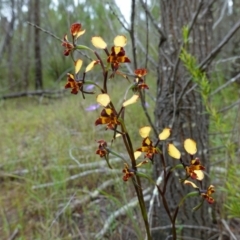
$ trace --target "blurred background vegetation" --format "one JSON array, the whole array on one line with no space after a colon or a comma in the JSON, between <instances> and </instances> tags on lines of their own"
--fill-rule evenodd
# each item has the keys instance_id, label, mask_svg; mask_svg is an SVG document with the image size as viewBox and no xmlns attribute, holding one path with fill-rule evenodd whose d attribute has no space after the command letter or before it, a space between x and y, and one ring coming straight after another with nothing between
<instances>
[{"instance_id":1,"label":"blurred background vegetation","mask_svg":"<svg viewBox=\"0 0 240 240\"><path fill-rule=\"evenodd\" d=\"M85 0L47 0L43 1L33 0L0 0L0 216L0 239L95 239L96 234L100 233L106 223L111 222L100 239L144 239L144 227L135 204L122 214L117 211L130 202L134 202L134 194L128 184L121 182L121 171L109 171L104 163L95 154L97 140L104 138L111 142L111 134L100 128L96 128L92 119L96 119L100 112L100 108L88 112L88 107L95 102L95 95L83 100L80 94L75 96L64 90L66 79L66 73L73 71L71 60L63 55L63 48L59 39L69 32L70 24L80 21L86 32L80 39L80 44L91 46L91 37L100 34L110 45L117 34L124 34L128 37L127 54L131 60L137 53L137 60L121 70L133 74L134 65L147 68L149 72L147 79L150 89L146 96L149 115L153 120L156 106L157 79L159 74L159 49L159 36L158 27L162 28L160 11L163 1L150 0L146 1L141 0L131 1L135 14L129 21L114 0L105 1ZM206 133L209 141L208 152L210 182L216 187L216 204L211 208L214 213L212 220L218 230L214 239L239 239L240 207L239 201L240 175L239 165L240 147L240 98L240 32L238 28L212 61L207 72L210 90L207 97L214 111L208 112L209 126ZM216 0L207 2L211 3L212 19L212 35L211 44L214 48L222 41L235 24L239 22L240 0ZM138 128L149 123L139 104L130 108L127 117L131 136L136 140L134 148L139 146L141 141L138 136ZM109 85L113 92L113 101L120 105L128 85L127 81L117 78ZM95 69L87 77L94 81L101 81L101 74ZM116 158L112 158L112 164L118 169L122 169L122 163ZM116 150L124 153L121 144L116 140ZM146 182L146 196L150 196L151 192ZM151 166L146 166L146 171L151 171ZM111 220L112 212L117 215ZM135 54L132 48L133 44L136 49ZM33 26L40 26L44 31ZM131 35L134 26L134 36Z\"/></svg>"}]
</instances>

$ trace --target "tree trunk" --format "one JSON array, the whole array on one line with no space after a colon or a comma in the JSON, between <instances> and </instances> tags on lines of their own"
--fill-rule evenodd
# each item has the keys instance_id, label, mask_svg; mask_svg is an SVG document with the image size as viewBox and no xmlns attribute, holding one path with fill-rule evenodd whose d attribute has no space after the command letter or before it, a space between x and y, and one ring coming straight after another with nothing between
<instances>
[{"instance_id":1,"label":"tree trunk","mask_svg":"<svg viewBox=\"0 0 240 240\"><path fill-rule=\"evenodd\" d=\"M166 37L166 41L160 41L159 52L159 66L157 86L157 101L155 111L155 121L158 133L165 127L172 127L172 139L174 143L182 153L184 152L182 147L184 139L191 138L197 142L198 154L202 164L206 167L206 171L209 171L209 161L207 153L208 145L208 118L201 100L201 97L196 88L192 88L194 84L191 81L186 88L186 85L189 75L182 63L179 60L179 55L182 44L182 32L183 26L190 26L193 22L193 27L189 36L190 40L187 50L196 57L198 63L205 58L211 50L212 28L212 17L211 6L209 6L209 0L198 1L194 0L160 0L161 16L161 27ZM207 201L204 203L202 208L192 214L192 209L200 202L200 198L191 198L185 202L179 210L176 223L182 225L189 225L189 227L184 227L179 230L177 239L208 239L210 235L209 232L200 229L201 226L211 226L211 222L209 214ZM192 190L189 186L185 186L179 182L180 175L182 171L178 172L174 171L168 183L166 196L172 213L182 197ZM168 219L161 203L161 207L155 206L155 217L153 220L152 227L171 225ZM153 239L170 239L171 232L167 233L166 229L163 231L153 231ZM156 158L154 168L155 179L161 174L162 168L160 161ZM164 155L167 160L167 165L173 166L177 164L165 151ZM205 187L210 183L205 176L204 183ZM199 228L194 228L190 226L199 226ZM195 21L192 20L197 16ZM179 104L176 103L179 99Z\"/></svg>"},{"instance_id":2,"label":"tree trunk","mask_svg":"<svg viewBox=\"0 0 240 240\"><path fill-rule=\"evenodd\" d=\"M35 53L35 88L36 90L41 89L43 89L42 72L42 66L41 55L40 30L37 28L34 29L35 33L34 35L35 37L34 42L35 40L35 45L34 49ZM38 26L40 26L40 2L39 0L35 0L34 5L34 14L35 18L34 19L34 23Z\"/></svg>"}]
</instances>

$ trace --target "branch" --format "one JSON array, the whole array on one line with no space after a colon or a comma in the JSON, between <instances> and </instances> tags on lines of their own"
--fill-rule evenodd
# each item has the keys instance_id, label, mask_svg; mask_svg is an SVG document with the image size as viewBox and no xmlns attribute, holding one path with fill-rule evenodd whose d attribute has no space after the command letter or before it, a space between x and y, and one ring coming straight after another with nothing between
<instances>
[{"instance_id":1,"label":"branch","mask_svg":"<svg viewBox=\"0 0 240 240\"><path fill-rule=\"evenodd\" d=\"M192 229L196 229L200 230L199 229L208 231L213 232L219 232L219 229L213 228L202 226L187 225L179 224L181 225L176 225L176 228L181 228L179 229L185 228ZM167 226L155 227L151 229L153 232L161 230L171 229L172 227L172 225L165 225Z\"/></svg>"},{"instance_id":2,"label":"branch","mask_svg":"<svg viewBox=\"0 0 240 240\"><path fill-rule=\"evenodd\" d=\"M130 32L130 31L120 19L117 13L115 12L110 3L108 3L109 7L113 14L117 19L123 28L124 29L128 32ZM119 9L119 13L120 11L122 16L121 16L124 20L126 24L127 22L125 18L124 18L121 11ZM117 6L116 2L115 1L115 6Z\"/></svg>"},{"instance_id":3,"label":"branch","mask_svg":"<svg viewBox=\"0 0 240 240\"><path fill-rule=\"evenodd\" d=\"M212 28L213 28L213 31L222 20L225 15L225 12L228 5L228 1L226 1L223 3L223 7L222 7L220 16L216 22L214 24Z\"/></svg>"},{"instance_id":4,"label":"branch","mask_svg":"<svg viewBox=\"0 0 240 240\"><path fill-rule=\"evenodd\" d=\"M8 240L12 240L16 239L17 236L19 232L19 228L16 228L9 238Z\"/></svg>"},{"instance_id":5,"label":"branch","mask_svg":"<svg viewBox=\"0 0 240 240\"><path fill-rule=\"evenodd\" d=\"M240 73L236 75L236 76L232 78L224 84L222 85L210 94L210 97L214 95L229 85L233 83L239 79L240 77Z\"/></svg>"},{"instance_id":6,"label":"branch","mask_svg":"<svg viewBox=\"0 0 240 240\"><path fill-rule=\"evenodd\" d=\"M104 225L101 231L96 234L95 239L102 239L103 237L106 233L112 224L115 220L117 218L123 215L127 215L126 214L129 210L129 208L132 208L138 205L138 199L136 198L134 198L131 202L126 205L125 205L110 215L107 220L106 220ZM150 199L150 195L148 195L144 197L144 200L147 201ZM149 189L144 190L143 194L145 194L149 192L151 188L147 188Z\"/></svg>"},{"instance_id":7,"label":"branch","mask_svg":"<svg viewBox=\"0 0 240 240\"><path fill-rule=\"evenodd\" d=\"M47 34L60 41L62 42L64 41L49 31L46 30L37 25L32 23L28 21L27 22L28 24L38 29Z\"/></svg>"},{"instance_id":8,"label":"branch","mask_svg":"<svg viewBox=\"0 0 240 240\"><path fill-rule=\"evenodd\" d=\"M0 99L5 99L3 100L14 98L18 98L28 96L26 97L34 96L50 95L63 94L65 91L65 89L61 90L45 90L31 91L15 93L11 93L6 95L0 96ZM49 97L51 96L47 96Z\"/></svg>"},{"instance_id":9,"label":"branch","mask_svg":"<svg viewBox=\"0 0 240 240\"><path fill-rule=\"evenodd\" d=\"M135 33L135 13L136 5L135 0L132 0L131 9L131 28L129 33L130 33L132 45L132 50L134 65L134 69L137 69L137 61L136 50Z\"/></svg>"},{"instance_id":10,"label":"branch","mask_svg":"<svg viewBox=\"0 0 240 240\"><path fill-rule=\"evenodd\" d=\"M98 169L86 171L82 173L77 174L65 179L66 180L55 182L51 182L43 184L37 185L32 186L32 190L43 188L54 186L59 184L66 183L66 182L74 180L81 177L84 177L91 174L103 173L107 175L114 174L116 174L120 172L117 170L113 170L106 168L102 168L104 169Z\"/></svg>"},{"instance_id":11,"label":"branch","mask_svg":"<svg viewBox=\"0 0 240 240\"><path fill-rule=\"evenodd\" d=\"M230 109L236 105L240 104L240 99L236 101L228 106L225 107L219 110L218 113L221 113L226 111Z\"/></svg>"},{"instance_id":12,"label":"branch","mask_svg":"<svg viewBox=\"0 0 240 240\"><path fill-rule=\"evenodd\" d=\"M149 204L148 215L148 219L150 226L151 227L153 210L155 198L157 197L159 193L158 194L158 190L157 186L156 187L155 185L153 192L153 193L150 200ZM156 185L158 185L158 187L161 183L163 179L163 177L164 171L162 171L156 182Z\"/></svg>"},{"instance_id":13,"label":"branch","mask_svg":"<svg viewBox=\"0 0 240 240\"><path fill-rule=\"evenodd\" d=\"M101 168L106 166L106 161L104 160L97 162L88 163L82 164L77 160L77 162L73 159L77 164L77 166L75 165L62 165L61 167L56 165L51 166L51 165L40 169L36 167L35 167L31 169L22 169L14 171L10 174L10 177L19 176L23 176L23 175L35 172L39 172L40 170L49 171L53 170L54 169L65 169L70 170L75 169L92 169ZM112 164L113 163L116 163L122 161L122 159L118 158L114 158L110 160ZM9 175L2 173L1 173L0 177L9 177ZM1 165L0 167L4 167L4 165ZM82 156L85 157L86 159L86 156ZM70 156L71 158L73 157L71 156Z\"/></svg>"},{"instance_id":14,"label":"branch","mask_svg":"<svg viewBox=\"0 0 240 240\"><path fill-rule=\"evenodd\" d=\"M230 30L226 36L223 39L211 52L199 65L198 67L202 70L205 70L207 67L217 55L221 50L228 42L240 27L240 19Z\"/></svg>"},{"instance_id":15,"label":"branch","mask_svg":"<svg viewBox=\"0 0 240 240\"><path fill-rule=\"evenodd\" d=\"M149 11L147 5L142 1L144 0L140 0L140 2L142 6L146 13L146 14L150 19L153 25L156 29L160 35L161 36L161 40L160 42L162 43L167 40L166 36L161 28L161 26L160 28L156 22L155 22L154 18L150 12Z\"/></svg>"},{"instance_id":16,"label":"branch","mask_svg":"<svg viewBox=\"0 0 240 240\"><path fill-rule=\"evenodd\" d=\"M76 191L71 197L65 206L59 211L54 219L51 224L48 230L48 231L52 228L53 224L55 224L57 220L65 211L75 197L76 193Z\"/></svg>"},{"instance_id":17,"label":"branch","mask_svg":"<svg viewBox=\"0 0 240 240\"><path fill-rule=\"evenodd\" d=\"M105 181L103 184L102 184L95 190L93 192L91 191L90 190L89 195L85 196L84 198L80 200L76 200L72 203L70 207L72 210L73 211L79 206L84 206L92 200L96 199L102 191L108 187L113 185L115 182L119 182L120 180L119 178L116 178Z\"/></svg>"},{"instance_id":18,"label":"branch","mask_svg":"<svg viewBox=\"0 0 240 240\"><path fill-rule=\"evenodd\" d=\"M231 236L231 239L236 240L237 240L237 238L233 233L229 227L227 223L223 218L221 221L224 226L228 232Z\"/></svg>"}]
</instances>

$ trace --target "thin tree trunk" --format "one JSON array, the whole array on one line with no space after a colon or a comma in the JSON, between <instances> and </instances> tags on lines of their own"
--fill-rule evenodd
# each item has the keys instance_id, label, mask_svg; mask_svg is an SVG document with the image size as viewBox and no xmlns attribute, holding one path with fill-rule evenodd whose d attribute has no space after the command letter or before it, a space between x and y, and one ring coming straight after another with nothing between
<instances>
[{"instance_id":1,"label":"thin tree trunk","mask_svg":"<svg viewBox=\"0 0 240 240\"><path fill-rule=\"evenodd\" d=\"M198 62L204 59L211 50L212 26L212 15L208 0L198 1L194 0L160 0L161 14L162 19L161 24L162 29L165 34L167 39L164 43L160 43L159 54L159 66L157 88L157 102L155 110L155 118L156 126L159 131L168 126L172 127L172 135L175 145L184 152L182 147L184 139L191 138L197 142L198 150L198 156L208 172L209 170L209 160L206 149L208 149L208 118L200 96L196 89L191 89L194 83L191 83L185 88L189 75L183 65L179 60L179 55L182 44L182 30L183 26L192 25L193 27L190 36L189 52L196 57ZM192 208L198 204L200 200L199 198L191 198L180 208L177 220L177 224L181 224L199 226L210 226L211 222L208 210L209 206L205 202L202 208L195 213L192 213ZM173 212L182 197L192 190L188 187L182 185L179 181L181 171L173 173L168 184L167 200L170 206L171 212ZM207 239L210 237L209 232L189 228L184 228L178 232L178 239ZM153 221L153 227L169 225L170 223L161 206L160 210L156 204L155 209L155 217ZM163 232L157 231L153 233L154 239L172 239L167 237L172 233L165 230ZM160 175L162 169L160 161L155 160L155 179ZM171 158L165 153L168 164L172 166L176 165L176 161ZM204 178L204 184L208 184L208 179ZM178 105L176 104L181 94L182 96Z\"/></svg>"},{"instance_id":2,"label":"thin tree trunk","mask_svg":"<svg viewBox=\"0 0 240 240\"><path fill-rule=\"evenodd\" d=\"M25 45L24 52L25 50L25 56L26 56L23 67L22 80L23 78L23 90L26 91L27 91L29 86L30 68L31 64L30 59L30 49L29 47ZM27 14L27 20L28 22L32 22L32 17L33 19L32 13L33 9L32 5L32 1L30 0L29 0L28 4L28 8L29 10ZM32 42L32 38L33 28L29 26L27 30L27 38L30 45Z\"/></svg>"},{"instance_id":3,"label":"thin tree trunk","mask_svg":"<svg viewBox=\"0 0 240 240\"><path fill-rule=\"evenodd\" d=\"M34 50L35 52L35 88L36 90L41 89L43 89L42 72L42 68L41 51L40 34L40 30L37 28L35 28L34 32L35 40L34 38L35 44ZM34 19L34 23L38 26L40 26L40 2L39 0L35 0L34 3L34 14L35 18Z\"/></svg>"}]
</instances>

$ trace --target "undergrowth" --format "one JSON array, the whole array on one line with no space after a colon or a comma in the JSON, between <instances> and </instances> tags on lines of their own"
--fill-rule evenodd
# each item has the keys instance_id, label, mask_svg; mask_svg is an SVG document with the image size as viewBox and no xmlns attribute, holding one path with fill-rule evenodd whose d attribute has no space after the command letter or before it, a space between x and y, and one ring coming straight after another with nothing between
<instances>
[{"instance_id":1,"label":"undergrowth","mask_svg":"<svg viewBox=\"0 0 240 240\"><path fill-rule=\"evenodd\" d=\"M1 239L8 239L15 233L18 239L79 239L82 231L90 234L101 228L109 214L128 203L132 194L130 189L126 187L122 181L111 183L91 199L92 204L77 204L84 199L105 182L110 176L105 167L101 167L103 172L99 174L93 172L94 168L89 166L85 167L80 165L92 163L98 164L102 161L95 154L96 143L92 140L101 138L101 130L96 130L91 120L99 116L100 110L86 111L90 104L91 98L87 100L76 99L73 95L56 100L43 99L40 104L38 98L25 98L14 100L2 101L0 105L0 150L1 154L0 165L0 179L1 183L0 194L0 233ZM112 232L116 226L123 231L130 232L132 237L138 239L141 231L136 220L137 214L130 209L127 218L121 218L112 225ZM142 124L146 121L143 113L139 110L141 106L130 109L129 117L126 121ZM115 83L118 90L115 95L117 100L121 94L120 82L119 86ZM113 174L115 179L121 178L121 172ZM125 229L129 222L133 230ZM139 126L129 131L133 134ZM81 173L91 171L85 176L81 176ZM112 240L119 233L111 234ZM147 97L150 105L154 104ZM96 222L96 218L101 219ZM117 160L114 164L118 164ZM112 193L110 197L109 191Z\"/></svg>"}]
</instances>

